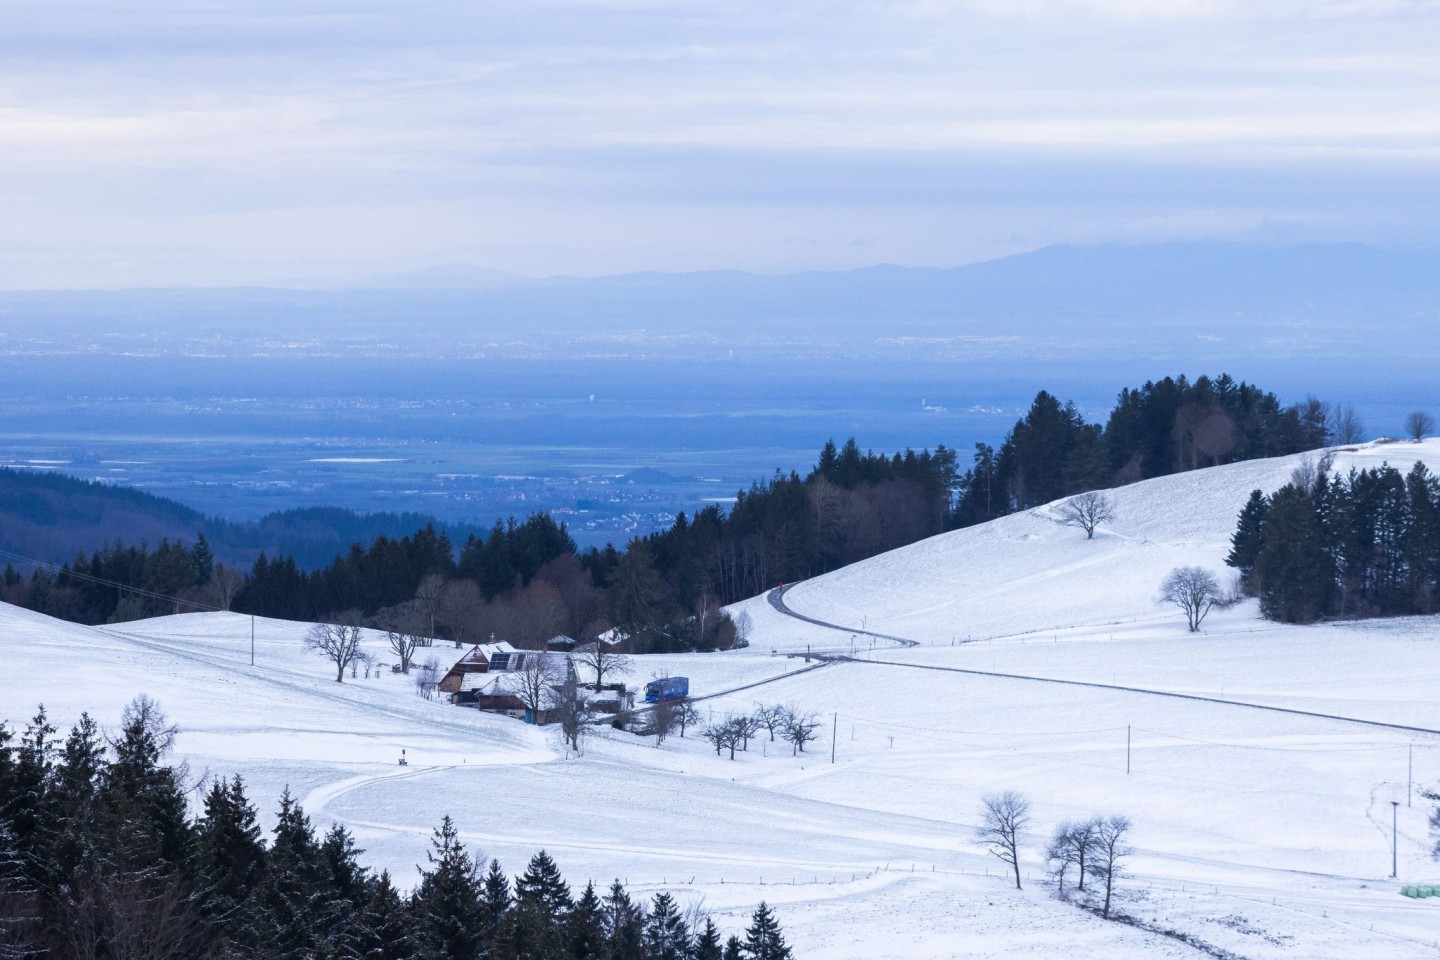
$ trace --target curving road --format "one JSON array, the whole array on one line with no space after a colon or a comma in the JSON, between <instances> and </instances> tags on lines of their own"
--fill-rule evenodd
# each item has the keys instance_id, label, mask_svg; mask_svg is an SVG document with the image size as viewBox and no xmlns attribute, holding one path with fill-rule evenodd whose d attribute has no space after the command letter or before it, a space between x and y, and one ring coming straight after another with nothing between
<instances>
[{"instance_id":1,"label":"curving road","mask_svg":"<svg viewBox=\"0 0 1440 960\"><path fill-rule=\"evenodd\" d=\"M1440 729L1362 719L1333 714L1195 694L1188 694L1149 688L963 668L899 662L869 658L859 659L843 655L829 655L824 658L829 662L848 662L883 665L914 669L1105 690L1201 702L1322 719L1385 729L1440 736ZM795 612L784 600L784 594L790 585L783 585L766 593L769 604L782 614L808 623L849 634L860 634L891 641L906 647L919 646L919 641L849 627L825 621Z\"/></svg>"}]
</instances>

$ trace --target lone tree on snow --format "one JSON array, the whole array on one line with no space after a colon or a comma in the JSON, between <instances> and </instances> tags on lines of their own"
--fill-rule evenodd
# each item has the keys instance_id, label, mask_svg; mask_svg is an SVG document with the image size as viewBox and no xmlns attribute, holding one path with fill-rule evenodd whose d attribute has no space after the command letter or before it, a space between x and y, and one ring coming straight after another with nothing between
<instances>
[{"instance_id":1,"label":"lone tree on snow","mask_svg":"<svg viewBox=\"0 0 1440 960\"><path fill-rule=\"evenodd\" d=\"M1405 430L1410 439L1415 442L1421 441L1425 436L1434 432L1435 421L1432 415L1423 411L1414 411L1407 416L1404 424Z\"/></svg>"},{"instance_id":2,"label":"lone tree on snow","mask_svg":"<svg viewBox=\"0 0 1440 960\"><path fill-rule=\"evenodd\" d=\"M1063 526L1076 527L1085 530L1087 540L1092 538L1097 527L1102 523L1114 520L1116 516L1115 503L1111 497L1101 491L1090 491L1071 497L1060 506L1056 522Z\"/></svg>"},{"instance_id":3,"label":"lone tree on snow","mask_svg":"<svg viewBox=\"0 0 1440 960\"><path fill-rule=\"evenodd\" d=\"M1201 623L1211 609L1222 602L1221 588L1214 575L1201 567L1175 567L1162 583L1159 603L1176 605L1185 612L1190 632L1198 632Z\"/></svg>"},{"instance_id":4,"label":"lone tree on snow","mask_svg":"<svg viewBox=\"0 0 1440 960\"><path fill-rule=\"evenodd\" d=\"M1005 791L998 794L986 795L982 801L982 820L976 831L976 838L989 847L991 853L1003 862L1012 866L1017 889L1021 889L1021 877L1018 852L1019 836L1029 822L1029 801L1023 794L1013 791Z\"/></svg>"},{"instance_id":5,"label":"lone tree on snow","mask_svg":"<svg viewBox=\"0 0 1440 960\"><path fill-rule=\"evenodd\" d=\"M336 619L349 619L349 623L315 624L305 636L304 644L307 649L320 653L337 666L336 682L343 682L344 669L360 657L360 628L351 616L343 616Z\"/></svg>"}]
</instances>

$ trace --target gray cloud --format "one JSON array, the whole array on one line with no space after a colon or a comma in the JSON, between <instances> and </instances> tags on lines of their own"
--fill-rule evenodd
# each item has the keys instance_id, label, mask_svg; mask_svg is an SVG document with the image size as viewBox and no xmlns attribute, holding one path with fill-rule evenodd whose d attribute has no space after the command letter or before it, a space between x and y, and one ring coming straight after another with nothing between
<instances>
[{"instance_id":1,"label":"gray cloud","mask_svg":"<svg viewBox=\"0 0 1440 960\"><path fill-rule=\"evenodd\" d=\"M38 3L10 1L0 13L0 286L254 282L292 276L340 277L462 259L529 274L734 266L773 271L874 262L955 263L1058 241L1206 236L1433 240L1440 129L1440 67L1433 56L1440 6L1430 2L1045 0L884 3Z\"/></svg>"}]
</instances>

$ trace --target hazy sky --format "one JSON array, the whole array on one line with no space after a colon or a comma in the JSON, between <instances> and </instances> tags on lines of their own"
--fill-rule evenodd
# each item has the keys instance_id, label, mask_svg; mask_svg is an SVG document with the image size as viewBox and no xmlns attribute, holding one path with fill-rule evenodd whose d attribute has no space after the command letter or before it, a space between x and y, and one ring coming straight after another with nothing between
<instances>
[{"instance_id":1,"label":"hazy sky","mask_svg":"<svg viewBox=\"0 0 1440 960\"><path fill-rule=\"evenodd\" d=\"M529 275L721 268L779 271L872 264L952 265L1053 243L1202 238L1436 243L1440 226L1440 0L917 0L910 2L689 0L278 2L0 0L0 287L255 283L294 278L341 280L460 261Z\"/></svg>"}]
</instances>

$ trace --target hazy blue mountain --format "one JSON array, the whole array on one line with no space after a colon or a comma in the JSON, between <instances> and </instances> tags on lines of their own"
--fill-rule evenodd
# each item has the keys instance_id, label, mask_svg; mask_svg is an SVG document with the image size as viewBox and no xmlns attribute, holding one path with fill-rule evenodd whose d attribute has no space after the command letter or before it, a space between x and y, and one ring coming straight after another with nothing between
<instances>
[{"instance_id":1,"label":"hazy blue mountain","mask_svg":"<svg viewBox=\"0 0 1440 960\"><path fill-rule=\"evenodd\" d=\"M255 522L230 522L205 515L175 501L128 487L86 481L55 473L0 469L0 549L47 562L63 562L73 559L78 551L90 552L118 539L130 545L145 542L153 547L163 539L190 544L203 531L219 561L248 566L260 552L293 556L302 567L324 566L354 543L368 544L378 536L403 537L431 524L460 544L473 528L442 523L429 516L411 512L363 514L332 507L300 508L271 513Z\"/></svg>"}]
</instances>

